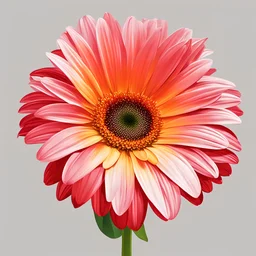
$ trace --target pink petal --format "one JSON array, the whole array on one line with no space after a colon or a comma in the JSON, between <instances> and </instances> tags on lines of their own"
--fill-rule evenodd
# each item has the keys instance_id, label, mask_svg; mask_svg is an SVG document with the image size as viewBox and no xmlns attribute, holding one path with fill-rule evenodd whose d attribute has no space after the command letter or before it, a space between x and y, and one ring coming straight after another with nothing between
<instances>
[{"instance_id":1,"label":"pink petal","mask_svg":"<svg viewBox=\"0 0 256 256\"><path fill-rule=\"evenodd\" d=\"M219 176L219 172L218 168L212 159L206 154L202 151L198 149L194 148L178 147L171 147L174 151L178 152L189 162L196 172L200 173L208 177L212 177L216 178Z\"/></svg>"},{"instance_id":2,"label":"pink petal","mask_svg":"<svg viewBox=\"0 0 256 256\"><path fill-rule=\"evenodd\" d=\"M111 207L111 203L110 203L106 201L105 190L105 186L104 182L103 182L99 189L96 192L92 197L92 201L91 199L93 209L95 213L99 216L104 216L109 212Z\"/></svg>"},{"instance_id":3,"label":"pink petal","mask_svg":"<svg viewBox=\"0 0 256 256\"><path fill-rule=\"evenodd\" d=\"M186 62L183 68L195 61L199 59L200 59L201 55L204 50L205 46L205 41L206 43L207 38L201 38L203 39L194 40L191 46L191 51L189 55L186 60Z\"/></svg>"},{"instance_id":4,"label":"pink petal","mask_svg":"<svg viewBox=\"0 0 256 256\"><path fill-rule=\"evenodd\" d=\"M147 95L151 95L158 90L167 79L172 73L175 69L183 55L186 50L186 46L187 47L183 42L180 43L170 48L165 52L162 55L157 63L153 74L146 88L145 94Z\"/></svg>"},{"instance_id":5,"label":"pink petal","mask_svg":"<svg viewBox=\"0 0 256 256\"><path fill-rule=\"evenodd\" d=\"M157 101L159 105L169 100L180 93L185 90L194 83L198 81L210 68L212 64L212 60L204 59L203 60L199 60L192 63L186 68L178 75L177 75L175 79L170 81L168 80L155 95L153 95L154 99L157 100Z\"/></svg>"},{"instance_id":6,"label":"pink petal","mask_svg":"<svg viewBox=\"0 0 256 256\"><path fill-rule=\"evenodd\" d=\"M243 111L237 106L234 106L234 107L227 108L227 110L229 110L238 116L242 116L243 115Z\"/></svg>"},{"instance_id":7,"label":"pink petal","mask_svg":"<svg viewBox=\"0 0 256 256\"><path fill-rule=\"evenodd\" d=\"M239 151L241 150L241 145L237 137L231 130L226 127L219 125L211 125L213 126L208 126L210 127L221 133L222 135L226 137L229 143L229 148L234 150Z\"/></svg>"},{"instance_id":8,"label":"pink petal","mask_svg":"<svg viewBox=\"0 0 256 256\"><path fill-rule=\"evenodd\" d=\"M204 76L197 82L201 83L201 82L205 84L213 84L217 86L221 85L225 85L229 87L230 88L234 88L235 86L235 84L230 81L220 78L207 75L208 76Z\"/></svg>"},{"instance_id":9,"label":"pink petal","mask_svg":"<svg viewBox=\"0 0 256 256\"><path fill-rule=\"evenodd\" d=\"M161 116L164 117L173 116L188 113L213 104L221 97L221 93L227 89L227 86L217 86L210 84L199 83L192 86L188 89L170 100L159 106L161 112Z\"/></svg>"},{"instance_id":10,"label":"pink petal","mask_svg":"<svg viewBox=\"0 0 256 256\"><path fill-rule=\"evenodd\" d=\"M112 207L116 214L120 216L125 213L131 204L132 200L133 200L134 194L135 179L134 172L130 158L126 152L122 152L118 161L114 167L115 174L112 176L116 176L112 179L119 183L119 184L114 198L112 202ZM110 184L107 181L107 174L105 178L106 192L110 188L106 186ZM105 172L108 173L108 171Z\"/></svg>"},{"instance_id":11,"label":"pink petal","mask_svg":"<svg viewBox=\"0 0 256 256\"><path fill-rule=\"evenodd\" d=\"M137 181L135 183L135 190L134 197L128 210L128 218L127 225L130 229L135 230L135 231L140 229L144 222L146 215L147 212L148 200Z\"/></svg>"},{"instance_id":12,"label":"pink petal","mask_svg":"<svg viewBox=\"0 0 256 256\"><path fill-rule=\"evenodd\" d=\"M180 201L179 190L178 186L168 179L154 166L148 163L139 160L131 154L131 158L133 163L135 174L137 179L148 198L161 213L167 218L173 219L177 214L179 210L180 205Z\"/></svg>"},{"instance_id":13,"label":"pink petal","mask_svg":"<svg viewBox=\"0 0 256 256\"><path fill-rule=\"evenodd\" d=\"M34 101L26 103L23 106L22 105L18 111L18 113L26 114L35 113L36 111L42 107L47 106L45 105L56 103L56 101Z\"/></svg>"},{"instance_id":14,"label":"pink petal","mask_svg":"<svg viewBox=\"0 0 256 256\"><path fill-rule=\"evenodd\" d=\"M37 118L34 117L34 114L29 114L25 116L20 120L19 125L20 127L24 127L25 125L34 121L41 120L39 121L43 121L41 119Z\"/></svg>"},{"instance_id":15,"label":"pink petal","mask_svg":"<svg viewBox=\"0 0 256 256\"><path fill-rule=\"evenodd\" d=\"M179 145L195 147L211 149L219 149L228 148L229 144L228 140L222 134L216 130L207 126L193 125L188 126L176 127L166 129L161 133L158 139L155 143L158 144L166 144Z\"/></svg>"},{"instance_id":16,"label":"pink petal","mask_svg":"<svg viewBox=\"0 0 256 256\"><path fill-rule=\"evenodd\" d=\"M96 22L91 16L87 15L87 16L82 17L79 22L79 29L81 34L85 40L89 45L94 53L97 53L98 51L97 43L96 38Z\"/></svg>"},{"instance_id":17,"label":"pink petal","mask_svg":"<svg viewBox=\"0 0 256 256\"><path fill-rule=\"evenodd\" d=\"M47 123L51 122L50 121L37 118L34 117L34 114L30 114L21 119L20 123L20 127L22 127L18 134L18 136L26 136L28 132L29 132L36 127L43 124Z\"/></svg>"},{"instance_id":18,"label":"pink petal","mask_svg":"<svg viewBox=\"0 0 256 256\"><path fill-rule=\"evenodd\" d=\"M72 27L68 27L67 30L74 43L78 53L84 63L90 70L98 82L103 92L108 93L109 89L105 78L103 69L100 63L100 60L98 50L94 53L88 42L83 38L81 34L80 34L75 30Z\"/></svg>"},{"instance_id":19,"label":"pink petal","mask_svg":"<svg viewBox=\"0 0 256 256\"><path fill-rule=\"evenodd\" d=\"M71 81L77 89L84 97L87 101L93 105L95 105L97 102L97 98L90 85L86 84L82 77L73 69L67 61L58 56L51 53L47 53L47 57L57 66L62 70Z\"/></svg>"},{"instance_id":20,"label":"pink petal","mask_svg":"<svg viewBox=\"0 0 256 256\"><path fill-rule=\"evenodd\" d=\"M136 92L141 91L139 92L143 91L153 72L156 64L156 55L157 51L160 41L160 30L156 30L154 34L146 41L144 45L138 53L135 59L131 74L129 85L129 91Z\"/></svg>"},{"instance_id":21,"label":"pink petal","mask_svg":"<svg viewBox=\"0 0 256 256\"><path fill-rule=\"evenodd\" d=\"M84 109L80 107L66 103L54 103L56 104L51 104L43 107L38 110L34 113L35 117L41 118L43 119L55 121L59 122L77 124L84 124L88 123L92 121L92 118L90 114Z\"/></svg>"},{"instance_id":22,"label":"pink petal","mask_svg":"<svg viewBox=\"0 0 256 256\"><path fill-rule=\"evenodd\" d=\"M102 91L96 79L92 73L88 66L85 65L78 53L74 50L63 40L60 39L57 41L69 64L73 69L82 79L88 90L88 88L93 91L94 91L94 93L100 97L102 97L103 96Z\"/></svg>"},{"instance_id":23,"label":"pink petal","mask_svg":"<svg viewBox=\"0 0 256 256\"><path fill-rule=\"evenodd\" d=\"M74 184L74 183L88 174L102 163L106 158L110 152L110 148L104 144L100 143L98 143L85 149L81 152L72 154L65 166L63 172L62 179L65 184Z\"/></svg>"},{"instance_id":24,"label":"pink petal","mask_svg":"<svg viewBox=\"0 0 256 256\"><path fill-rule=\"evenodd\" d=\"M116 163L110 168L106 170L105 174L105 178L106 196L107 201L112 202L117 194L118 192L119 194L119 195L117 199L117 200L126 199L120 194L120 193L130 192L125 190L121 192L122 186L125 186L124 189L130 189L132 194L133 194L132 190L134 190L134 175L132 166L130 164L130 160L128 156L127 156L125 152L122 152ZM131 195L129 195L128 202L125 203L128 204L131 199ZM115 209L118 207L117 204L118 201L115 204ZM122 196L122 199L118 198ZM129 206L125 209L127 210ZM127 182L127 184L123 183Z\"/></svg>"},{"instance_id":25,"label":"pink petal","mask_svg":"<svg viewBox=\"0 0 256 256\"><path fill-rule=\"evenodd\" d=\"M30 80L29 84L32 89L37 92L41 92L51 97L56 98L54 94L51 92L43 85L41 81L43 79L40 77L31 77Z\"/></svg>"},{"instance_id":26,"label":"pink petal","mask_svg":"<svg viewBox=\"0 0 256 256\"><path fill-rule=\"evenodd\" d=\"M238 97L229 93L222 93L219 99L211 104L210 105L209 107L218 108L227 108L239 105L241 103L241 99Z\"/></svg>"},{"instance_id":27,"label":"pink petal","mask_svg":"<svg viewBox=\"0 0 256 256\"><path fill-rule=\"evenodd\" d=\"M75 207L75 208L79 207L87 202L95 193L99 188L103 182L104 170L102 167L97 167L92 171L74 184L72 190L72 201Z\"/></svg>"},{"instance_id":28,"label":"pink petal","mask_svg":"<svg viewBox=\"0 0 256 256\"><path fill-rule=\"evenodd\" d=\"M177 44L181 42L187 42L190 38L191 40L192 34L192 30L185 28L181 28L170 35L161 45L159 49L162 52L166 51L168 48L172 47Z\"/></svg>"},{"instance_id":29,"label":"pink petal","mask_svg":"<svg viewBox=\"0 0 256 256\"><path fill-rule=\"evenodd\" d=\"M57 186L56 193L57 200L61 201L64 200L70 196L72 191L72 186L64 184L62 183L64 182L60 181Z\"/></svg>"},{"instance_id":30,"label":"pink petal","mask_svg":"<svg viewBox=\"0 0 256 256\"><path fill-rule=\"evenodd\" d=\"M84 98L77 90L74 86L64 82L60 81L56 79L50 78L43 78L42 80L42 84L51 92L59 98L68 103L74 105L82 107L86 107L89 105L88 104Z\"/></svg>"},{"instance_id":31,"label":"pink petal","mask_svg":"<svg viewBox=\"0 0 256 256\"><path fill-rule=\"evenodd\" d=\"M121 87L127 88L126 87L127 80L126 75L126 67L127 59L126 50L123 41L120 29L116 21L111 17L109 17L108 22L100 18L97 23L96 28L97 42L101 60L106 77L110 87L114 91Z\"/></svg>"},{"instance_id":32,"label":"pink petal","mask_svg":"<svg viewBox=\"0 0 256 256\"><path fill-rule=\"evenodd\" d=\"M62 100L55 97L50 96L45 94L41 92L33 92L31 93L30 93L24 96L20 101L21 103L38 102L38 101L41 102L43 101L50 102L48 101L52 102L50 101L62 102Z\"/></svg>"},{"instance_id":33,"label":"pink petal","mask_svg":"<svg viewBox=\"0 0 256 256\"><path fill-rule=\"evenodd\" d=\"M42 124L37 126L31 130L26 134L25 141L26 144L37 144L44 143L54 135L59 132L63 130L72 126L71 124L60 123L54 122L47 122L49 123Z\"/></svg>"},{"instance_id":34,"label":"pink petal","mask_svg":"<svg viewBox=\"0 0 256 256\"><path fill-rule=\"evenodd\" d=\"M38 69L30 73L30 77L46 77L56 79L66 83L72 84L71 83L70 81L60 69L56 67L46 67L48 68L44 68Z\"/></svg>"},{"instance_id":35,"label":"pink petal","mask_svg":"<svg viewBox=\"0 0 256 256\"><path fill-rule=\"evenodd\" d=\"M229 124L237 124L241 123L241 121L239 117L238 117L230 111L225 109L214 109L209 108L205 109L197 110L196 111L189 113L173 117L169 117L165 119L164 125L164 129L180 126L200 125L205 124L203 125L210 124L208 125L214 124L218 125Z\"/></svg>"},{"instance_id":36,"label":"pink petal","mask_svg":"<svg viewBox=\"0 0 256 256\"><path fill-rule=\"evenodd\" d=\"M53 136L43 144L43 145L39 150L37 154L38 160L48 162L57 160L67 155L76 151L90 146L98 142L102 139L95 130L82 126L74 126L76 127L71 127L61 131Z\"/></svg>"},{"instance_id":37,"label":"pink petal","mask_svg":"<svg viewBox=\"0 0 256 256\"><path fill-rule=\"evenodd\" d=\"M126 49L127 55L127 66L130 73L132 71L131 70L134 64L135 59L137 55L145 41L146 37L144 27L142 22L133 17L129 17L126 21L123 27L122 35Z\"/></svg>"},{"instance_id":38,"label":"pink petal","mask_svg":"<svg viewBox=\"0 0 256 256\"><path fill-rule=\"evenodd\" d=\"M164 146L156 146L149 149L157 156L159 161L157 165L161 171L167 175L170 179L189 194L194 197L198 197L201 192L201 188L199 180L195 172L187 160L181 155L176 151L172 150L170 147Z\"/></svg>"},{"instance_id":39,"label":"pink petal","mask_svg":"<svg viewBox=\"0 0 256 256\"><path fill-rule=\"evenodd\" d=\"M204 152L216 163L223 163L236 164L240 161L239 160L236 154L235 154L231 151L227 149L217 150L206 150L205 148Z\"/></svg>"}]
</instances>

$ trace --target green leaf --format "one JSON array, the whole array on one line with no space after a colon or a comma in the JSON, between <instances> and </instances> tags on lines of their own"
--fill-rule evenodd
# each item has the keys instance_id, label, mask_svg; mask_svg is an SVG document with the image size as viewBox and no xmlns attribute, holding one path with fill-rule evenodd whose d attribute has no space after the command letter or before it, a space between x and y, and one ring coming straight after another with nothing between
<instances>
[{"instance_id":1,"label":"green leaf","mask_svg":"<svg viewBox=\"0 0 256 256\"><path fill-rule=\"evenodd\" d=\"M135 235L140 239L144 241L148 242L148 239L144 225L144 223L138 231L134 231Z\"/></svg>"},{"instance_id":2,"label":"green leaf","mask_svg":"<svg viewBox=\"0 0 256 256\"><path fill-rule=\"evenodd\" d=\"M103 217L101 217L94 213L96 222L99 228L103 234L104 234L108 237L114 239L119 238L122 234L122 230L119 229L114 225L112 221L109 213Z\"/></svg>"}]
</instances>

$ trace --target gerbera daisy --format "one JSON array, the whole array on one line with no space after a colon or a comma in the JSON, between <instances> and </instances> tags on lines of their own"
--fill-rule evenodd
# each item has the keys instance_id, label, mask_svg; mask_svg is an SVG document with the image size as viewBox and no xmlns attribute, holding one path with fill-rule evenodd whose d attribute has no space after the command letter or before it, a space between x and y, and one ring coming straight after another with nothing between
<instances>
[{"instance_id":1,"label":"gerbera daisy","mask_svg":"<svg viewBox=\"0 0 256 256\"><path fill-rule=\"evenodd\" d=\"M35 70L30 75L30 86L35 91L22 98L19 112L27 114L20 122L21 129L19 135L24 137L27 144L43 143L36 156L40 161L49 162L45 170L44 181L47 186L57 183L57 199L62 200L70 196L74 207L79 207L91 199L93 210L99 216L110 214L113 223L120 229L128 228L135 231L140 229L144 222L148 206L163 220L173 220L179 212L182 196L197 206L203 201L203 192L212 192L212 183L222 183L222 176L231 175L231 164L238 164L238 158L231 150L241 151L240 143L234 133L222 125L240 123L241 110L238 106L240 102L240 94L232 82L213 76L212 60L204 58L213 52L205 48L206 38L192 38L192 30L183 28L168 36L166 21L156 19L139 21L130 16L122 27L109 13L96 21L90 15L81 18L76 28L68 27L57 42L59 49L46 54L54 66Z\"/></svg>"}]
</instances>

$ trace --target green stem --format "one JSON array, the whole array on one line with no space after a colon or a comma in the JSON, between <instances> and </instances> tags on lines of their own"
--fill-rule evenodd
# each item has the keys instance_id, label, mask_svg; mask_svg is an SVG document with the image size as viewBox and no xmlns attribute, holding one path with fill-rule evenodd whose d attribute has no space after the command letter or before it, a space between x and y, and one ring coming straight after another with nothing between
<instances>
[{"instance_id":1,"label":"green stem","mask_svg":"<svg viewBox=\"0 0 256 256\"><path fill-rule=\"evenodd\" d=\"M125 228L123 231L122 236L122 256L132 256L132 232L129 228Z\"/></svg>"}]
</instances>

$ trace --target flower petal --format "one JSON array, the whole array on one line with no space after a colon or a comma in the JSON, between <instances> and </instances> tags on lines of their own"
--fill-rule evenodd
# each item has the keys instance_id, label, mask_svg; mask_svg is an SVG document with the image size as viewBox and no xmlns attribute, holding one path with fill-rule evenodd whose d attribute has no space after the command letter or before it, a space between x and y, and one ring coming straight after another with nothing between
<instances>
[{"instance_id":1,"label":"flower petal","mask_svg":"<svg viewBox=\"0 0 256 256\"><path fill-rule=\"evenodd\" d=\"M146 148L143 150L145 151L147 155L147 159L151 164L156 165L158 163L158 159L154 153Z\"/></svg>"},{"instance_id":2,"label":"flower petal","mask_svg":"<svg viewBox=\"0 0 256 256\"><path fill-rule=\"evenodd\" d=\"M75 44L76 49L85 65L89 68L93 75L95 77L103 92L108 93L109 93L109 88L108 88L103 69L100 60L98 50L98 48L96 52L92 50L92 49L89 44L89 42L84 39L81 34L79 34L76 30L71 27L67 27L67 31L72 39L74 44ZM96 43L96 39L94 43L95 45ZM95 48L94 46L91 47Z\"/></svg>"},{"instance_id":3,"label":"flower petal","mask_svg":"<svg viewBox=\"0 0 256 256\"><path fill-rule=\"evenodd\" d=\"M44 182L46 186L52 185L60 181L61 181L62 173L65 164L68 159L68 157L65 157L56 161L50 162L47 166L44 172Z\"/></svg>"},{"instance_id":4,"label":"flower petal","mask_svg":"<svg viewBox=\"0 0 256 256\"><path fill-rule=\"evenodd\" d=\"M210 127L221 133L222 135L226 137L229 143L229 148L234 150L239 151L241 150L241 145L236 135L231 130L226 127L219 125L211 125L213 126L208 126Z\"/></svg>"},{"instance_id":5,"label":"flower petal","mask_svg":"<svg viewBox=\"0 0 256 256\"><path fill-rule=\"evenodd\" d=\"M96 79L87 65L83 62L81 58L76 51L72 49L72 47L63 40L59 39L57 42L65 56L70 66L76 71L78 75L82 78L86 85L89 85L90 89L91 89L95 92L94 93L101 97L103 96L102 91Z\"/></svg>"},{"instance_id":6,"label":"flower petal","mask_svg":"<svg viewBox=\"0 0 256 256\"><path fill-rule=\"evenodd\" d=\"M189 113L173 117L169 117L164 119L163 127L165 127L162 129L167 129L172 127L183 126L197 125L208 124L221 124L219 125L226 124L237 124L241 123L241 119L235 115L235 114L230 111L226 109L218 109L208 108L206 109L202 109Z\"/></svg>"},{"instance_id":7,"label":"flower petal","mask_svg":"<svg viewBox=\"0 0 256 256\"><path fill-rule=\"evenodd\" d=\"M111 218L114 224L117 228L121 229L121 230L126 228L127 226L128 216L128 212L126 212L122 215L121 216L117 215L113 209L114 208L111 208L110 213Z\"/></svg>"},{"instance_id":8,"label":"flower petal","mask_svg":"<svg viewBox=\"0 0 256 256\"><path fill-rule=\"evenodd\" d=\"M92 197L92 201L91 199L93 209L95 213L99 216L104 216L109 212L111 207L111 203L109 202L107 202L105 194L105 186L104 182L103 182L99 189L96 192Z\"/></svg>"},{"instance_id":9,"label":"flower petal","mask_svg":"<svg viewBox=\"0 0 256 256\"><path fill-rule=\"evenodd\" d=\"M146 95L153 95L162 85L172 73L175 69L183 55L186 50L186 46L184 42L182 42L168 49L166 52L162 53L162 55L158 61L155 68L154 72L148 84L147 85L145 92Z\"/></svg>"},{"instance_id":10,"label":"flower petal","mask_svg":"<svg viewBox=\"0 0 256 256\"><path fill-rule=\"evenodd\" d=\"M164 176L157 168L157 167L143 161L139 160L131 154L131 158L133 163L135 174L143 190L149 199L160 212L168 219L173 218L177 215L180 205L180 201L179 190L178 186Z\"/></svg>"},{"instance_id":11,"label":"flower petal","mask_svg":"<svg viewBox=\"0 0 256 256\"><path fill-rule=\"evenodd\" d=\"M75 208L79 207L87 202L95 193L99 188L103 182L104 170L104 169L100 166L91 171L91 172L75 183L73 184L72 193L72 201L74 205Z\"/></svg>"},{"instance_id":12,"label":"flower petal","mask_svg":"<svg viewBox=\"0 0 256 256\"><path fill-rule=\"evenodd\" d=\"M121 87L126 88L127 81L126 76L126 68L127 58L126 51L121 34L120 28L117 23L112 17L107 17L109 18L107 22L103 19L99 18L97 23L96 28L97 43L101 60L106 77L110 87L114 91Z\"/></svg>"},{"instance_id":13,"label":"flower petal","mask_svg":"<svg viewBox=\"0 0 256 256\"><path fill-rule=\"evenodd\" d=\"M60 69L56 67L45 67L47 68L42 68L35 70L34 71L30 73L30 77L35 78L35 77L40 78L46 77L56 79L66 83L72 84L71 83L70 81Z\"/></svg>"},{"instance_id":14,"label":"flower petal","mask_svg":"<svg viewBox=\"0 0 256 256\"><path fill-rule=\"evenodd\" d=\"M79 124L84 124L88 123L92 121L92 118L88 112L84 109L80 107L66 103L56 103L54 104L50 104L43 107L36 111L34 115L36 117L48 120L66 123Z\"/></svg>"},{"instance_id":15,"label":"flower petal","mask_svg":"<svg viewBox=\"0 0 256 256\"><path fill-rule=\"evenodd\" d=\"M126 21L123 27L122 35L126 49L127 55L127 66L130 73L134 63L135 59L137 55L145 41L146 37L146 32L145 34L144 26L142 22L133 17L129 17Z\"/></svg>"},{"instance_id":16,"label":"flower petal","mask_svg":"<svg viewBox=\"0 0 256 256\"><path fill-rule=\"evenodd\" d=\"M117 185L117 190L115 196L112 201L112 206L116 214L120 216L126 212L130 205L133 199L134 195L134 186L135 178L133 169L130 157L128 155L126 152L122 152L118 161L114 168L114 175L113 179L120 184ZM109 187L110 183L106 181L106 188L108 192L109 188L108 186L107 188L107 184ZM107 178L107 174L105 179L106 180Z\"/></svg>"},{"instance_id":17,"label":"flower petal","mask_svg":"<svg viewBox=\"0 0 256 256\"><path fill-rule=\"evenodd\" d=\"M238 97L230 93L225 92L223 93L222 93L219 99L214 102L212 102L209 106L209 107L216 108L227 108L239 105L241 102L241 101L240 97Z\"/></svg>"},{"instance_id":18,"label":"flower petal","mask_svg":"<svg viewBox=\"0 0 256 256\"><path fill-rule=\"evenodd\" d=\"M143 161L147 161L148 160L148 156L145 150L144 149L142 150L135 150L131 152L139 159Z\"/></svg>"},{"instance_id":19,"label":"flower petal","mask_svg":"<svg viewBox=\"0 0 256 256\"><path fill-rule=\"evenodd\" d=\"M216 178L219 176L219 172L218 168L212 159L206 154L202 151L198 149L194 148L179 147L175 147L171 147L174 151L178 152L189 162L196 172L200 173L205 176L210 177Z\"/></svg>"},{"instance_id":20,"label":"flower petal","mask_svg":"<svg viewBox=\"0 0 256 256\"><path fill-rule=\"evenodd\" d=\"M61 201L64 200L70 196L72 191L72 186L64 184L62 181L60 181L57 186L56 193L57 200Z\"/></svg>"},{"instance_id":21,"label":"flower petal","mask_svg":"<svg viewBox=\"0 0 256 256\"><path fill-rule=\"evenodd\" d=\"M56 122L47 122L47 123L39 125L34 128L27 133L25 137L25 143L28 144L37 144L44 143L54 135L59 132L63 130L72 126L71 124L60 123Z\"/></svg>"},{"instance_id":22,"label":"flower petal","mask_svg":"<svg viewBox=\"0 0 256 256\"><path fill-rule=\"evenodd\" d=\"M115 148L110 147L110 152L106 159L104 160L103 165L102 163L104 169L108 169L114 165L116 163L120 156L120 151Z\"/></svg>"},{"instance_id":23,"label":"flower petal","mask_svg":"<svg viewBox=\"0 0 256 256\"><path fill-rule=\"evenodd\" d=\"M82 77L73 69L67 61L58 56L51 53L46 53L47 57L57 66L62 70L71 81L77 89L86 100L93 105L95 105L97 102L97 97L93 91L90 85L86 84Z\"/></svg>"},{"instance_id":24,"label":"flower petal","mask_svg":"<svg viewBox=\"0 0 256 256\"><path fill-rule=\"evenodd\" d=\"M230 165L231 164L223 163L217 163L217 164L219 171L220 175L223 176L230 176L232 173L232 169Z\"/></svg>"},{"instance_id":25,"label":"flower petal","mask_svg":"<svg viewBox=\"0 0 256 256\"><path fill-rule=\"evenodd\" d=\"M69 84L58 80L53 78L43 78L41 81L44 86L51 92L59 98L68 103L74 105L82 107L86 107L89 105L88 104L84 98L77 90L75 87Z\"/></svg>"},{"instance_id":26,"label":"flower petal","mask_svg":"<svg viewBox=\"0 0 256 256\"><path fill-rule=\"evenodd\" d=\"M160 41L160 36L161 34L159 29L155 31L155 32L145 43L141 49L138 53L135 59L133 67L131 71L131 75L129 81L129 91L134 92L139 92L144 91L146 85L151 77L154 70L154 66L156 65L156 55L157 51Z\"/></svg>"},{"instance_id":27,"label":"flower petal","mask_svg":"<svg viewBox=\"0 0 256 256\"><path fill-rule=\"evenodd\" d=\"M229 88L227 85L215 84L210 84L201 82L195 84L188 89L183 92L170 100L159 106L161 112L161 116L164 117L173 116L183 114L194 111L203 107L214 106L215 102L221 97L221 94Z\"/></svg>"},{"instance_id":28,"label":"flower petal","mask_svg":"<svg viewBox=\"0 0 256 256\"><path fill-rule=\"evenodd\" d=\"M149 149L157 156L159 161L157 165L161 171L167 175L170 179L189 194L194 197L198 197L201 192L201 188L199 180L195 172L187 160L178 153L167 146L155 146Z\"/></svg>"},{"instance_id":29,"label":"flower petal","mask_svg":"<svg viewBox=\"0 0 256 256\"><path fill-rule=\"evenodd\" d=\"M131 229L136 231L140 229L144 222L146 216L148 203L148 200L137 181L136 180L135 185L134 197L128 210L128 217L127 226Z\"/></svg>"},{"instance_id":30,"label":"flower petal","mask_svg":"<svg viewBox=\"0 0 256 256\"><path fill-rule=\"evenodd\" d=\"M181 42L186 42L191 39L192 35L192 30L191 30L187 28L181 28L179 29L173 33L163 42L159 48L159 52L160 50L162 52L167 51L168 48L172 47L177 44Z\"/></svg>"},{"instance_id":31,"label":"flower petal","mask_svg":"<svg viewBox=\"0 0 256 256\"><path fill-rule=\"evenodd\" d=\"M216 163L225 163L234 164L238 164L239 160L239 159L236 154L231 151L227 149L217 150L208 150L204 149L203 151ZM215 178L217 178L216 176Z\"/></svg>"},{"instance_id":32,"label":"flower petal","mask_svg":"<svg viewBox=\"0 0 256 256\"><path fill-rule=\"evenodd\" d=\"M85 149L81 152L72 154L68 161L67 162L64 168L62 176L62 179L65 184L74 184L74 183L88 174L102 163L106 158L110 152L110 148L109 147L102 143L98 143L96 144L91 146Z\"/></svg>"},{"instance_id":33,"label":"flower petal","mask_svg":"<svg viewBox=\"0 0 256 256\"><path fill-rule=\"evenodd\" d=\"M33 92L31 93L30 93L24 96L20 101L20 103L24 103L39 102L45 101L47 102L51 101L62 102L62 100L55 97L50 96L41 92Z\"/></svg>"},{"instance_id":34,"label":"flower petal","mask_svg":"<svg viewBox=\"0 0 256 256\"><path fill-rule=\"evenodd\" d=\"M57 160L67 155L76 151L90 146L102 140L102 137L98 135L96 131L87 127L81 126L74 126L76 127L71 127L63 130L53 136L43 144L43 145L39 150L37 154L38 160L48 162Z\"/></svg>"},{"instance_id":35,"label":"flower petal","mask_svg":"<svg viewBox=\"0 0 256 256\"><path fill-rule=\"evenodd\" d=\"M161 89L156 92L153 96L153 97L157 102L158 106L164 103L180 93L199 80L210 68L212 64L212 60L204 59L200 60L199 60L192 63L187 67L179 74L172 80L167 80L161 87Z\"/></svg>"},{"instance_id":36,"label":"flower petal","mask_svg":"<svg viewBox=\"0 0 256 256\"><path fill-rule=\"evenodd\" d=\"M166 144L179 145L197 147L201 148L214 149L221 149L229 147L229 143L226 137L216 130L207 126L193 125L189 126L185 126L177 127L170 128L163 130L155 144Z\"/></svg>"}]
</instances>

